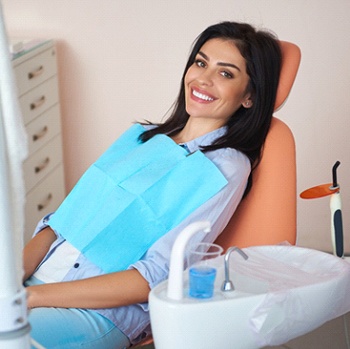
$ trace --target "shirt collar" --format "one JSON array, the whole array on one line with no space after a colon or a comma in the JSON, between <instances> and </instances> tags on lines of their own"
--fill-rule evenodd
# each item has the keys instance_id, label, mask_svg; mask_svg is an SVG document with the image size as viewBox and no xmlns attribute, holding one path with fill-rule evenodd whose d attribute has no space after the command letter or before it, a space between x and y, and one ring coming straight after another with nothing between
<instances>
[{"instance_id":1,"label":"shirt collar","mask_svg":"<svg viewBox=\"0 0 350 349\"><path fill-rule=\"evenodd\" d=\"M218 129L215 130L205 134L202 136L196 138L188 142L180 144L181 145L188 149L191 153L196 151L200 149L201 147L210 145L216 140L225 134L227 130L227 126L223 126Z\"/></svg>"},{"instance_id":2,"label":"shirt collar","mask_svg":"<svg viewBox=\"0 0 350 349\"><path fill-rule=\"evenodd\" d=\"M200 150L201 147L207 146L213 144L213 142L222 136L227 132L227 126L222 126L222 127L207 133L188 142L179 144L181 146L191 153L196 152L194 151ZM151 125L143 125L143 127L147 130L155 127L157 126Z\"/></svg>"}]
</instances>

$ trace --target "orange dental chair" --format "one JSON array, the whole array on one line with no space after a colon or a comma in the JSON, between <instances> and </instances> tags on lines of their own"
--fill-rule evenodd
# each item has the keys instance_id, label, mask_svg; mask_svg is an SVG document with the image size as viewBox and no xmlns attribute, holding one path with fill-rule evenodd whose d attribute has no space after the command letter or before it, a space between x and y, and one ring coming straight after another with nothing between
<instances>
[{"instance_id":1,"label":"orange dental chair","mask_svg":"<svg viewBox=\"0 0 350 349\"><path fill-rule=\"evenodd\" d=\"M241 202L227 226L216 242L226 249L231 246L245 247L259 245L271 245L286 241L294 245L296 241L296 166L295 145L292 133L286 124L277 118L273 117L270 129L264 146L262 160L253 174L253 186L251 191L245 199ZM283 105L292 87L299 67L301 56L299 48L291 43L281 41L282 55L282 66L275 107L276 111Z\"/></svg>"},{"instance_id":2,"label":"orange dental chair","mask_svg":"<svg viewBox=\"0 0 350 349\"><path fill-rule=\"evenodd\" d=\"M231 246L245 247L259 245L274 245L285 241L295 245L296 239L296 160L294 139L291 131L286 124L274 116L264 147L262 159L253 175L253 185L252 189L245 199L241 202L225 229L215 242L225 249ZM294 82L300 62L301 56L300 49L292 43L280 41L282 52L282 66L275 108L276 111L283 105L289 94ZM145 346L153 341L149 339L137 345L137 348L150 349L153 346Z\"/></svg>"}]
</instances>

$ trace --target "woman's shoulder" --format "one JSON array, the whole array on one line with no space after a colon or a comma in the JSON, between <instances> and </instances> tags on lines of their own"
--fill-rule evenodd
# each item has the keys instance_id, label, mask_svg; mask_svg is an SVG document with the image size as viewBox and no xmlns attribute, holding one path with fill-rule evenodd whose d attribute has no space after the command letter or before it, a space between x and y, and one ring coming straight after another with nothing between
<instances>
[{"instance_id":1,"label":"woman's shoulder","mask_svg":"<svg viewBox=\"0 0 350 349\"><path fill-rule=\"evenodd\" d=\"M233 177L241 176L247 178L251 171L251 165L249 160L247 156L241 152L235 149L231 148L223 148L211 151L206 153L207 157L220 169L227 179Z\"/></svg>"}]
</instances>

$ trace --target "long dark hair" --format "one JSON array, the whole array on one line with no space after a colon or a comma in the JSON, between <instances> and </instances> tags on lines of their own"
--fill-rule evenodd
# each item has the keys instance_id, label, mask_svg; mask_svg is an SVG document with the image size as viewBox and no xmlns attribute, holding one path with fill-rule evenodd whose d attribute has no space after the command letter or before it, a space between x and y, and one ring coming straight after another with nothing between
<instances>
[{"instance_id":1,"label":"long dark hair","mask_svg":"<svg viewBox=\"0 0 350 349\"><path fill-rule=\"evenodd\" d=\"M274 108L281 66L281 51L276 36L268 31L257 30L249 24L233 22L222 22L209 27L200 34L195 41L182 77L180 91L169 118L157 127L144 132L141 136L141 141L146 141L155 135L161 133L173 135L179 132L185 125L190 115L186 112L184 80L188 69L195 61L196 55L208 40L218 38L232 41L239 50L246 63L246 69L249 79L247 90L250 94L253 105L249 108L240 107L227 122L227 133L216 140L213 144L203 147L202 152L226 147L233 148L245 154L249 158L253 171L260 162L262 150L270 125ZM252 176L250 175L245 195L250 191L252 183Z\"/></svg>"}]
</instances>

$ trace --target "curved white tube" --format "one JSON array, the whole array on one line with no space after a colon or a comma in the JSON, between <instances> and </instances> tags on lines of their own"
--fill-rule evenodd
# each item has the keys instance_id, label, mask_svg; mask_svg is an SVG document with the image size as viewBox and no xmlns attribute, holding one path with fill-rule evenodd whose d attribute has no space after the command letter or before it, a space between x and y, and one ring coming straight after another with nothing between
<instances>
[{"instance_id":1,"label":"curved white tube","mask_svg":"<svg viewBox=\"0 0 350 349\"><path fill-rule=\"evenodd\" d=\"M185 249L188 242L192 236L201 231L206 233L210 232L210 222L206 221L199 221L191 224L186 227L179 235L175 241L173 248L171 253L167 295L169 299L180 300L183 298L183 275L184 263Z\"/></svg>"}]
</instances>

